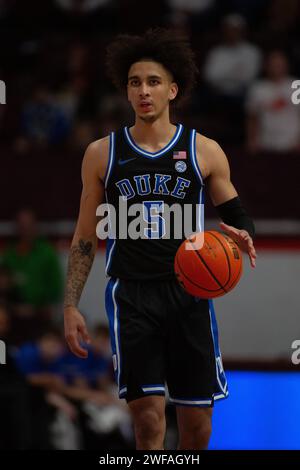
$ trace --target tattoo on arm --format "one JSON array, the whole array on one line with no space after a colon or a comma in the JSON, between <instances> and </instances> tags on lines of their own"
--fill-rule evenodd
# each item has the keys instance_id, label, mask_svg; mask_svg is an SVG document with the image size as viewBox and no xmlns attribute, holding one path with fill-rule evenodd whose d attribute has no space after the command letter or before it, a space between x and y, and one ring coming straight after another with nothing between
<instances>
[{"instance_id":1,"label":"tattoo on arm","mask_svg":"<svg viewBox=\"0 0 300 470\"><path fill-rule=\"evenodd\" d=\"M65 292L64 307L71 306L77 307L86 281L87 279L94 260L95 250L91 241L80 239L77 245L72 246L70 251L68 265L67 279Z\"/></svg>"}]
</instances>

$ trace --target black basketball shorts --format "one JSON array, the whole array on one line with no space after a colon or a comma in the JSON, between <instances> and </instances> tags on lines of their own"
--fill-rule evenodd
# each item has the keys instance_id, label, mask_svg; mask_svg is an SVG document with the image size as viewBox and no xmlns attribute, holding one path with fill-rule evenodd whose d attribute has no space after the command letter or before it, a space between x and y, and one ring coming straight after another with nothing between
<instances>
[{"instance_id":1,"label":"black basketball shorts","mask_svg":"<svg viewBox=\"0 0 300 470\"><path fill-rule=\"evenodd\" d=\"M108 316L115 374L119 389L119 396L129 401L149 395L164 395L167 383L170 403L181 406L213 406L215 400L227 397L228 393L227 383L222 364L221 354L219 348L217 326L212 302L194 297L186 293L176 280L160 281L131 281L111 278L106 289L106 308Z\"/></svg>"}]
</instances>

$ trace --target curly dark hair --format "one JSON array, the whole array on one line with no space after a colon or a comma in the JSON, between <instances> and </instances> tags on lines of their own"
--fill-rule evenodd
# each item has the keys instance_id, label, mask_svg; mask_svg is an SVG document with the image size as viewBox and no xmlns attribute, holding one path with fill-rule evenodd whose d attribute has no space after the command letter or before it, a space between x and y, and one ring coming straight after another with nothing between
<instances>
[{"instance_id":1,"label":"curly dark hair","mask_svg":"<svg viewBox=\"0 0 300 470\"><path fill-rule=\"evenodd\" d=\"M195 85L198 71L195 61L195 55L190 46L188 38L172 30L160 28L149 29L143 36L136 36L125 34L118 35L116 39L107 47L107 55L106 62L107 72L113 83L121 92L126 88L128 80L128 71L132 64L142 59L150 59L163 65L169 72L179 88L178 93L174 101L178 102L189 96L190 92Z\"/></svg>"}]
</instances>

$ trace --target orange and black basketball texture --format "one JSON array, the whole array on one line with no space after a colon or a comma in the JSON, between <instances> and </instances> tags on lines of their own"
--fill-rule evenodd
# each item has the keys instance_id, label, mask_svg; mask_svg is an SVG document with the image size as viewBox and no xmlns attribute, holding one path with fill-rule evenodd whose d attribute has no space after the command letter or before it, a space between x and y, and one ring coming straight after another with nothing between
<instances>
[{"instance_id":1,"label":"orange and black basketball texture","mask_svg":"<svg viewBox=\"0 0 300 470\"><path fill-rule=\"evenodd\" d=\"M179 282L188 293L194 296L206 299L218 297L224 295L233 289L237 284L240 279L242 272L242 256L238 245L228 236L215 231L206 231L203 233L193 234L181 244L176 254L175 261L175 273ZM203 242L201 249L199 247L201 238ZM190 243L190 249L186 249L187 243Z\"/></svg>"}]
</instances>

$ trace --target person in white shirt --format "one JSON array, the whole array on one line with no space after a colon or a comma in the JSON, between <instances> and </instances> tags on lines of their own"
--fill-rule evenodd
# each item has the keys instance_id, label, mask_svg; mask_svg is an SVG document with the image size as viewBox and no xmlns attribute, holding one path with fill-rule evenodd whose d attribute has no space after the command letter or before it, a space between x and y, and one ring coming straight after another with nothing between
<instances>
[{"instance_id":1,"label":"person in white shirt","mask_svg":"<svg viewBox=\"0 0 300 470\"><path fill-rule=\"evenodd\" d=\"M243 17L237 14L232 14L225 17L223 21L223 31L224 39L223 43L212 49L207 58L204 68L204 77L208 84L219 94L235 97L243 95L250 84L258 75L261 63L261 54L258 48L245 40L244 38L246 30L246 23Z\"/></svg>"},{"instance_id":2,"label":"person in white shirt","mask_svg":"<svg viewBox=\"0 0 300 470\"><path fill-rule=\"evenodd\" d=\"M287 58L285 54L279 51L273 51L267 56L265 65L266 77L254 83L249 92L246 104L247 116L247 147L250 153L256 153L260 151L283 152L291 152L300 150L300 106L293 103L291 99L293 90L292 83L295 79L289 75L289 66Z\"/></svg>"}]
</instances>

